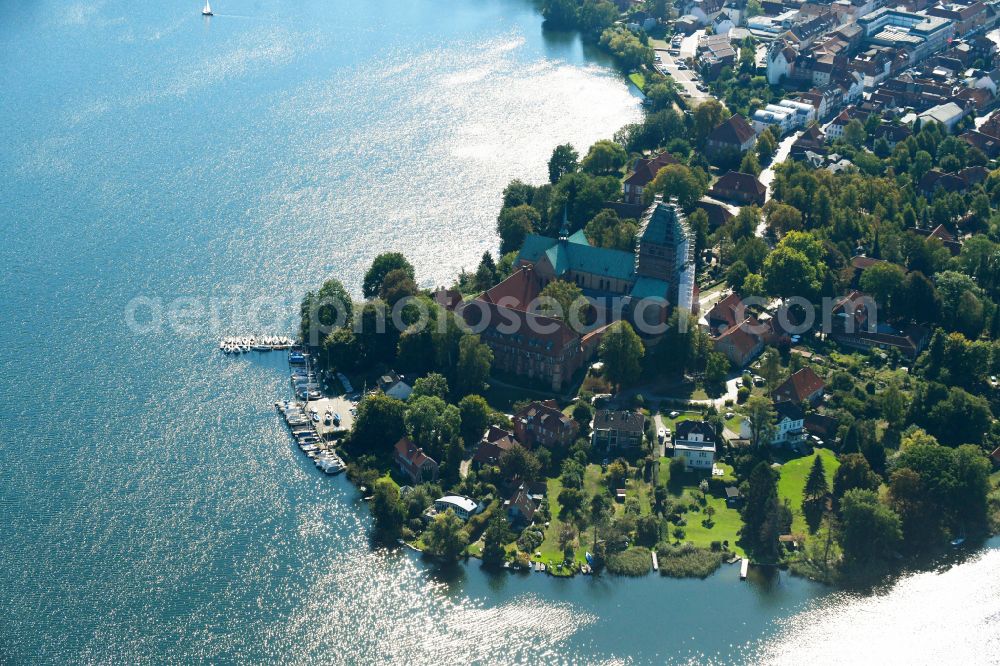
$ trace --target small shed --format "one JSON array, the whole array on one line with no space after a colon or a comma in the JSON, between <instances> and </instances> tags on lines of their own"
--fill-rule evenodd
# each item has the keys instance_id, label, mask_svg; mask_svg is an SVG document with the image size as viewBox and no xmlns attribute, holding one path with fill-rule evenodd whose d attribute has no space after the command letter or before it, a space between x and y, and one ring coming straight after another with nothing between
<instances>
[{"instance_id":1,"label":"small shed","mask_svg":"<svg viewBox=\"0 0 1000 666\"><path fill-rule=\"evenodd\" d=\"M616 501L620 502L624 502L626 497L626 488L617 488L615 494Z\"/></svg>"}]
</instances>

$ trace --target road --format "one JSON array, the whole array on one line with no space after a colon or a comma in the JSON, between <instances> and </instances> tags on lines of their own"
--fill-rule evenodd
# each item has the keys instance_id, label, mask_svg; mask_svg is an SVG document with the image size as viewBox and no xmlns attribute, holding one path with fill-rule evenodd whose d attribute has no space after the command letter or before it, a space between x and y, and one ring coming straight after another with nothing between
<instances>
[{"instance_id":1,"label":"road","mask_svg":"<svg viewBox=\"0 0 1000 666\"><path fill-rule=\"evenodd\" d=\"M765 202L770 200L772 194L771 187L775 174L775 167L785 161L788 157L792 145L797 139L801 135L801 131L796 131L784 138L779 144L775 154L769 166L761 172L758 178L762 184L766 186ZM757 236L762 237L766 234L766 222L762 219L755 232Z\"/></svg>"},{"instance_id":2,"label":"road","mask_svg":"<svg viewBox=\"0 0 1000 666\"><path fill-rule=\"evenodd\" d=\"M654 417L654 422L657 435L657 440L654 444L653 450L654 452L654 457L661 458L665 456L665 448L664 443L659 441L659 432L666 428L666 427L659 412L657 412Z\"/></svg>"}]
</instances>

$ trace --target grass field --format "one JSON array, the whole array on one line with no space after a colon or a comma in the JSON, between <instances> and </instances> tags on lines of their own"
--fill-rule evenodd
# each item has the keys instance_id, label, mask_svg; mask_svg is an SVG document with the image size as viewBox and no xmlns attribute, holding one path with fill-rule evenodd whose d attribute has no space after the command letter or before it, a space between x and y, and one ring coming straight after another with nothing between
<instances>
[{"instance_id":1,"label":"grass field","mask_svg":"<svg viewBox=\"0 0 1000 666\"><path fill-rule=\"evenodd\" d=\"M641 91L644 91L646 83L644 75L640 72L633 72L628 75L629 80Z\"/></svg>"},{"instance_id":2,"label":"grass field","mask_svg":"<svg viewBox=\"0 0 1000 666\"><path fill-rule=\"evenodd\" d=\"M781 466L778 484L778 491L779 499L783 500L788 499L793 513L792 533L808 533L808 527L801 509L804 487L815 456L818 455L822 458L828 483L832 486L833 477L840 464L832 450L820 448L816 448L815 454L792 460Z\"/></svg>"},{"instance_id":3,"label":"grass field","mask_svg":"<svg viewBox=\"0 0 1000 666\"><path fill-rule=\"evenodd\" d=\"M715 510L710 528L701 523L706 518L703 507L699 512L690 512L686 515L685 538L681 541L689 541L701 548L709 548L713 541L728 541L730 549L741 555L745 552L736 545L739 530L742 526L742 520L738 510L727 506L724 498L707 495L707 505ZM696 474L686 474L680 485L670 485L669 458L660 458L658 483L667 486L671 499L689 501L691 492L697 490L701 477ZM731 474L732 470L727 464L722 466ZM669 536L670 541L674 540L672 532Z\"/></svg>"}]
</instances>

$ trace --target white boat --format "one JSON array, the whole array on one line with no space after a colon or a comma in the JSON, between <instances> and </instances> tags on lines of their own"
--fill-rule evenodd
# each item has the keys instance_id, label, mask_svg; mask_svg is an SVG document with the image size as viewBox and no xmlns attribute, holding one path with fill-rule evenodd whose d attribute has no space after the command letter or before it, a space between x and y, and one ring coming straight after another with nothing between
<instances>
[{"instance_id":1,"label":"white boat","mask_svg":"<svg viewBox=\"0 0 1000 666\"><path fill-rule=\"evenodd\" d=\"M205 16L213 16L213 13L208 0L206 0L206 3L202 11L202 15Z\"/></svg>"}]
</instances>

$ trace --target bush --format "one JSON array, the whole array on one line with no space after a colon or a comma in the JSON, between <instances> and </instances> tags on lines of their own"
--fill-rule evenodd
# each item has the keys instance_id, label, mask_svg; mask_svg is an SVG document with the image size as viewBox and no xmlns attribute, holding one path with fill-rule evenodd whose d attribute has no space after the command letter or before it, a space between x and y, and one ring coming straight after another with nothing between
<instances>
[{"instance_id":1,"label":"bush","mask_svg":"<svg viewBox=\"0 0 1000 666\"><path fill-rule=\"evenodd\" d=\"M719 542L713 542L713 551L698 548L689 542L676 547L668 544L662 544L657 548L658 564L661 575L676 577L691 577L704 578L716 571L722 563L723 559L722 547ZM718 546L718 552L714 552Z\"/></svg>"},{"instance_id":2,"label":"bush","mask_svg":"<svg viewBox=\"0 0 1000 666\"><path fill-rule=\"evenodd\" d=\"M616 574L632 576L640 576L648 573L651 569L651 551L643 547L636 547L618 553L610 554L607 558L606 566L609 571Z\"/></svg>"},{"instance_id":3,"label":"bush","mask_svg":"<svg viewBox=\"0 0 1000 666\"><path fill-rule=\"evenodd\" d=\"M529 528L524 531L517 540L517 546L519 550L530 553L534 553L544 540L544 536L542 532Z\"/></svg>"}]
</instances>

